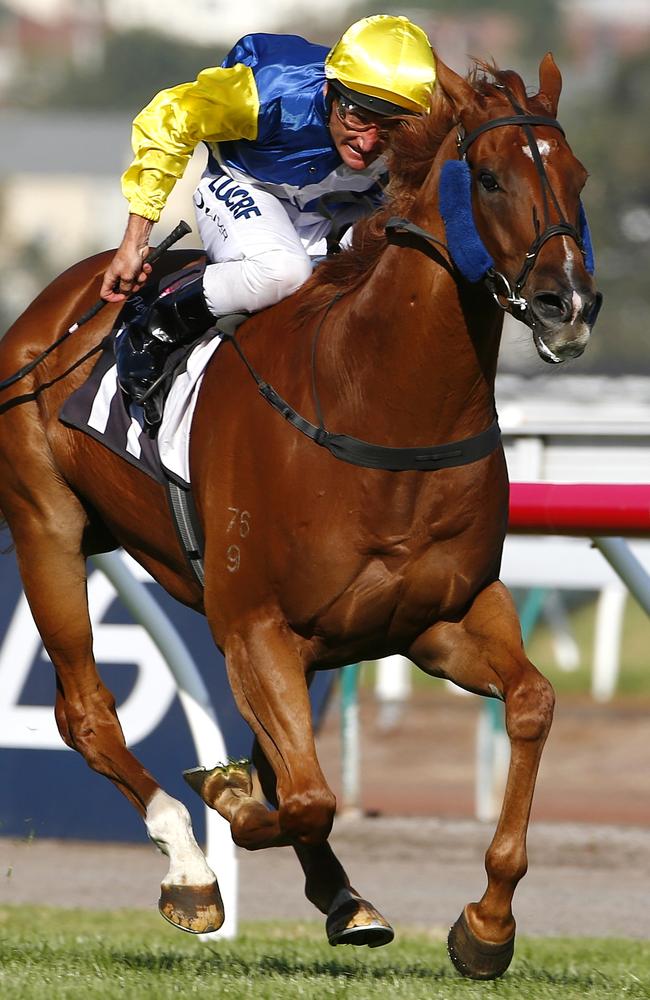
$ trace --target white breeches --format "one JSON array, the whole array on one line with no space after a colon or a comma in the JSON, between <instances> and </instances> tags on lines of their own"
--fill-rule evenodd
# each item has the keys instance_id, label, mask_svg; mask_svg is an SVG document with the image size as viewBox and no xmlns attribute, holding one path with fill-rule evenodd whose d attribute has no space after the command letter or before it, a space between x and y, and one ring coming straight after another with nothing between
<instances>
[{"instance_id":1,"label":"white breeches","mask_svg":"<svg viewBox=\"0 0 650 1000\"><path fill-rule=\"evenodd\" d=\"M208 259L203 285L207 305L215 316L241 311L255 312L278 302L298 289L312 273L312 257L325 252L325 234L329 224L324 220L302 232L297 230L279 199L265 191L223 175L205 173L196 190L194 200L199 231Z\"/></svg>"}]
</instances>

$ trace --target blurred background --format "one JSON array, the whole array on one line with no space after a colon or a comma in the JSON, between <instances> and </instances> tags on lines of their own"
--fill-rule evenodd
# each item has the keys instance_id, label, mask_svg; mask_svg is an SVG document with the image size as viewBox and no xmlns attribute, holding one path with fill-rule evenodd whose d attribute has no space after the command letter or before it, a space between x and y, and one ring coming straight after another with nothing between
<instances>
[{"instance_id":1,"label":"blurred background","mask_svg":"<svg viewBox=\"0 0 650 1000\"><path fill-rule=\"evenodd\" d=\"M540 362L526 327L507 323L497 385L497 399L512 480L650 482L650 334L650 4L644 0L438 0L434 3L383 3L379 6L338 0L317 4L287 0L182 0L0 0L0 335L47 282L77 260L119 243L127 217L119 177L130 161L130 122L159 89L194 79L202 68L218 65L239 36L252 31L293 32L330 46L351 22L369 13L404 13L424 28L442 59L462 74L475 57L517 70L535 91L539 60L550 49L565 79L559 116L574 151L591 173L584 197L605 304L585 356L553 368ZM649 620L589 548L589 540L508 539L504 580L514 588L526 618L530 655L558 686L562 703L544 767L552 777L538 802L541 816L650 824L648 753L650 742ZM476 699L459 697L403 664L380 684L377 665L365 666L355 680L361 705L363 782L349 797L366 810L488 816L495 807L474 802ZM198 150L185 178L177 186L151 242L158 242L182 217L194 224L191 197L205 154ZM340 751L338 710L328 712L320 737L322 753L338 771ZM392 801L387 801L387 770L409 760ZM442 771L434 784L429 751L417 770L415 759L426 742ZM647 541L637 552L650 565ZM464 750L462 766L456 753L460 739Z\"/></svg>"}]
</instances>

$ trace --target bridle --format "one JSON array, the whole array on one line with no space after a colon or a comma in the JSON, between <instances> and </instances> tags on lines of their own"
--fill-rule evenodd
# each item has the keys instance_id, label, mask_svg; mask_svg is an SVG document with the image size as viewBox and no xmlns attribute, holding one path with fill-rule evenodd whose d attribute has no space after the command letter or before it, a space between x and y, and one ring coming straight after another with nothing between
<instances>
[{"instance_id":1,"label":"bridle","mask_svg":"<svg viewBox=\"0 0 650 1000\"><path fill-rule=\"evenodd\" d=\"M557 236L569 237L575 242L586 261L587 251L582 233L566 219L549 179L533 131L533 126L543 126L555 129L565 135L563 128L555 118L528 113L518 104L510 92L505 92L516 114L488 120L467 134L460 123L457 127L457 139L458 161L449 161L443 166L459 172L470 182L470 167L467 157L469 149L481 135L492 129L509 126L517 126L523 129L540 182L542 193L543 217L542 224L534 207L533 222L536 235L525 255L523 263L515 279L511 281L503 272L497 269L474 226L474 235L483 256L482 279L499 306L527 325L532 326L529 301L521 294L542 247L551 239ZM388 242L417 247L450 270L450 263L443 259L436 247L444 248L458 277L466 276L457 261L448 233L447 244L405 219L393 217L385 224ZM555 209L559 222L551 223L551 205ZM581 226L587 226L581 208Z\"/></svg>"},{"instance_id":2,"label":"bridle","mask_svg":"<svg viewBox=\"0 0 650 1000\"><path fill-rule=\"evenodd\" d=\"M533 209L533 219L536 236L525 255L523 264L512 284L502 272L493 267L488 269L485 280L497 303L502 306L501 298L512 308L528 311L528 303L521 293L543 245L552 238L558 236L567 236L574 240L584 258L585 248L581 234L565 217L549 179L532 129L535 125L553 128L565 135L563 128L556 119L527 113L519 106L510 93L506 93L517 114L490 120L466 135L461 124L458 128L457 143L459 158L466 162L468 150L479 136L492 129L507 126L518 126L523 129L541 185L543 209L543 231L535 209ZM557 214L559 222L551 224L551 202Z\"/></svg>"}]
</instances>

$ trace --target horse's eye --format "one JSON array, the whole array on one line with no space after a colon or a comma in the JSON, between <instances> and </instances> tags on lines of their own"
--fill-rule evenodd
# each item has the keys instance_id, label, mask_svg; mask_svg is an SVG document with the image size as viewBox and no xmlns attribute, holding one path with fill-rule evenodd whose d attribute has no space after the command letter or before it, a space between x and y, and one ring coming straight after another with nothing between
<instances>
[{"instance_id":1,"label":"horse's eye","mask_svg":"<svg viewBox=\"0 0 650 1000\"><path fill-rule=\"evenodd\" d=\"M494 175L490 172L486 170L480 170L478 177L479 182L484 189L491 192L494 191L499 190L499 185Z\"/></svg>"}]
</instances>

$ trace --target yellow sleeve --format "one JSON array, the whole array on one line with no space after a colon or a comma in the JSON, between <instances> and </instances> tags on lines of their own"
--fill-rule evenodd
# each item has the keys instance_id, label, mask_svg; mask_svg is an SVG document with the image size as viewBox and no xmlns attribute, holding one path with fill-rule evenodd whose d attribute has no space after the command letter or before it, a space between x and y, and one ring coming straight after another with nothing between
<instances>
[{"instance_id":1,"label":"yellow sleeve","mask_svg":"<svg viewBox=\"0 0 650 1000\"><path fill-rule=\"evenodd\" d=\"M156 222L174 185L184 172L195 147L201 141L215 142L239 139L255 139L258 128L259 99L252 69L242 64L227 68L210 68L201 72L195 82L181 85L160 92L133 121L132 144L135 158L122 177L122 190L129 203L129 211Z\"/></svg>"}]
</instances>

